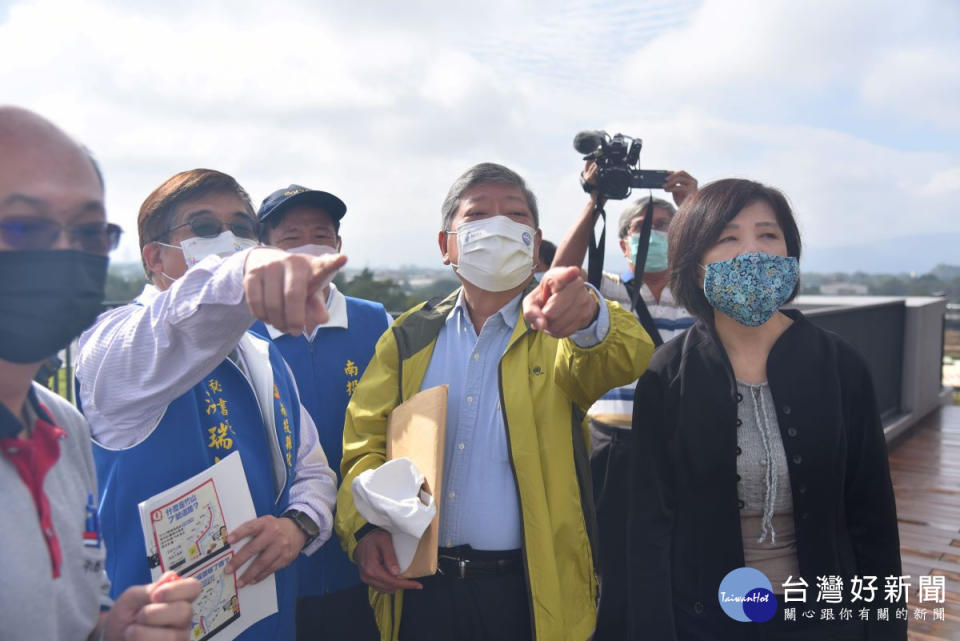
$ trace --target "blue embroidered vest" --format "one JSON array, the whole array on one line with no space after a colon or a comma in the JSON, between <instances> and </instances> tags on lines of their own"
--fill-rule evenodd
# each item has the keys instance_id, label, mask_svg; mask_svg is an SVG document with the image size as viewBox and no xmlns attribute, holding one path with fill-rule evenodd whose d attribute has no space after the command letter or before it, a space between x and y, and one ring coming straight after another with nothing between
<instances>
[{"instance_id":1,"label":"blue embroidered vest","mask_svg":"<svg viewBox=\"0 0 960 641\"><path fill-rule=\"evenodd\" d=\"M320 442L330 466L337 474L339 483L345 410L355 387L373 354L377 340L388 327L386 313L382 304L346 296L348 328L331 327L319 329L312 342L305 337L285 334L274 339L274 343L291 368L301 395L301 401L317 425ZM298 557L300 589L300 596L322 596L360 583L357 567L348 559L335 536L311 557ZM267 338L267 328L258 321L250 330Z\"/></svg>"},{"instance_id":2,"label":"blue embroidered vest","mask_svg":"<svg viewBox=\"0 0 960 641\"><path fill-rule=\"evenodd\" d=\"M107 570L111 583L111 597L115 598L131 585L150 583L151 577L137 505L142 501L200 472L230 453L239 449L257 516L270 515L279 516L286 508L299 442L299 399L279 352L270 344L269 358L273 376L272 398L258 400L252 384L228 358L192 388L169 405L157 426L144 441L127 449L119 450L109 449L94 442L93 451L101 494L100 513L101 525L107 548ZM244 640L294 639L297 590L296 563L275 573L278 613L259 621L237 637ZM260 407L270 407L274 413L275 431L270 433ZM243 353L246 358L259 357L258 353L248 350ZM274 468L273 460L282 461L282 470Z\"/></svg>"}]
</instances>

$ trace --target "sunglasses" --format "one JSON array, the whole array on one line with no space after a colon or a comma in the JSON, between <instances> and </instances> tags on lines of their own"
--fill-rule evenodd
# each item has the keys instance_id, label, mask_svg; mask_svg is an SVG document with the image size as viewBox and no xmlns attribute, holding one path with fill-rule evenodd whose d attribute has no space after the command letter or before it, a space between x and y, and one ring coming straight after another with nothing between
<instances>
[{"instance_id":1,"label":"sunglasses","mask_svg":"<svg viewBox=\"0 0 960 641\"><path fill-rule=\"evenodd\" d=\"M252 220L235 221L227 224L212 216L199 216L187 222L169 229L166 236L176 230L189 226L194 236L204 238L213 238L221 234L225 229L229 229L234 235L240 238L258 240L258 224Z\"/></svg>"},{"instance_id":2,"label":"sunglasses","mask_svg":"<svg viewBox=\"0 0 960 641\"><path fill-rule=\"evenodd\" d=\"M104 222L94 222L71 225L64 225L51 219L35 217L11 217L0 220L0 237L5 245L15 250L46 250L52 248L62 233L66 229L71 247L88 253L104 255L117 248L122 231L118 225Z\"/></svg>"}]
</instances>

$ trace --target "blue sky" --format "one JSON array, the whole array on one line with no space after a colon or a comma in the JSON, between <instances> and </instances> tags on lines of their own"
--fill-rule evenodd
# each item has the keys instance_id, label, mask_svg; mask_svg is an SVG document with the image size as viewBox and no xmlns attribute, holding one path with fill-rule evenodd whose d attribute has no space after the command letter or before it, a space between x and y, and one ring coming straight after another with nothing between
<instances>
[{"instance_id":1,"label":"blue sky","mask_svg":"<svg viewBox=\"0 0 960 641\"><path fill-rule=\"evenodd\" d=\"M109 214L128 231L118 259L136 260L135 217L141 201L161 181L177 171L202 165L234 174L258 202L272 190L294 182L335 192L349 204L342 231L352 267L411 264L440 266L436 240L440 204L452 179L475 162L490 160L510 165L527 177L541 202L544 235L557 240L578 215L585 199L576 182L581 163L570 142L579 129L603 128L644 138L643 167L687 169L703 182L729 176L750 177L782 188L796 209L806 246L814 250L912 240L890 271L921 271L951 259L949 248L933 256L922 238L960 233L960 4L952 0L811 2L708 0L701 2L510 1L424 3L234 2L0 0L0 75L5 101L32 108L54 120L90 147L101 161L107 178ZM807 264L808 268L843 268L843 252L831 252L831 264ZM624 204L607 207L613 218Z\"/></svg>"}]
</instances>

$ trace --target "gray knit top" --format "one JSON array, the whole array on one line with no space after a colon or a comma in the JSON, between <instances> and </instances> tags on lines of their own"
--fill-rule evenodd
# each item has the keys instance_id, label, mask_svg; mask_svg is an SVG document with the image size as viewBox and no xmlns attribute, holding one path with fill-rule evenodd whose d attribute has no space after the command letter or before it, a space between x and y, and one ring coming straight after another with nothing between
<instances>
[{"instance_id":1,"label":"gray knit top","mask_svg":"<svg viewBox=\"0 0 960 641\"><path fill-rule=\"evenodd\" d=\"M737 388L743 399L738 405L739 426L737 432L737 439L741 454L737 458L738 489L743 543L746 566L761 570L771 581L775 593L782 593L782 583L791 575L796 578L799 574L797 558L792 496L786 458L772 395L767 383L749 384L738 381Z\"/></svg>"}]
</instances>

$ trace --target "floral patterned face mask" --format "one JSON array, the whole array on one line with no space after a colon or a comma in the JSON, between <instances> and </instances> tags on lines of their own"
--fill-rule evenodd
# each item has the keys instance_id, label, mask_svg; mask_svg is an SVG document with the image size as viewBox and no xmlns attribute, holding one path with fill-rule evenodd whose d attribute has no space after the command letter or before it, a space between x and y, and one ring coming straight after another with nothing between
<instances>
[{"instance_id":1,"label":"floral patterned face mask","mask_svg":"<svg viewBox=\"0 0 960 641\"><path fill-rule=\"evenodd\" d=\"M727 260L710 263L705 266L704 292L708 301L714 308L746 326L755 327L766 323L789 298L798 283L799 273L798 260L794 257L786 257L757 252L752 252Z\"/></svg>"}]
</instances>

